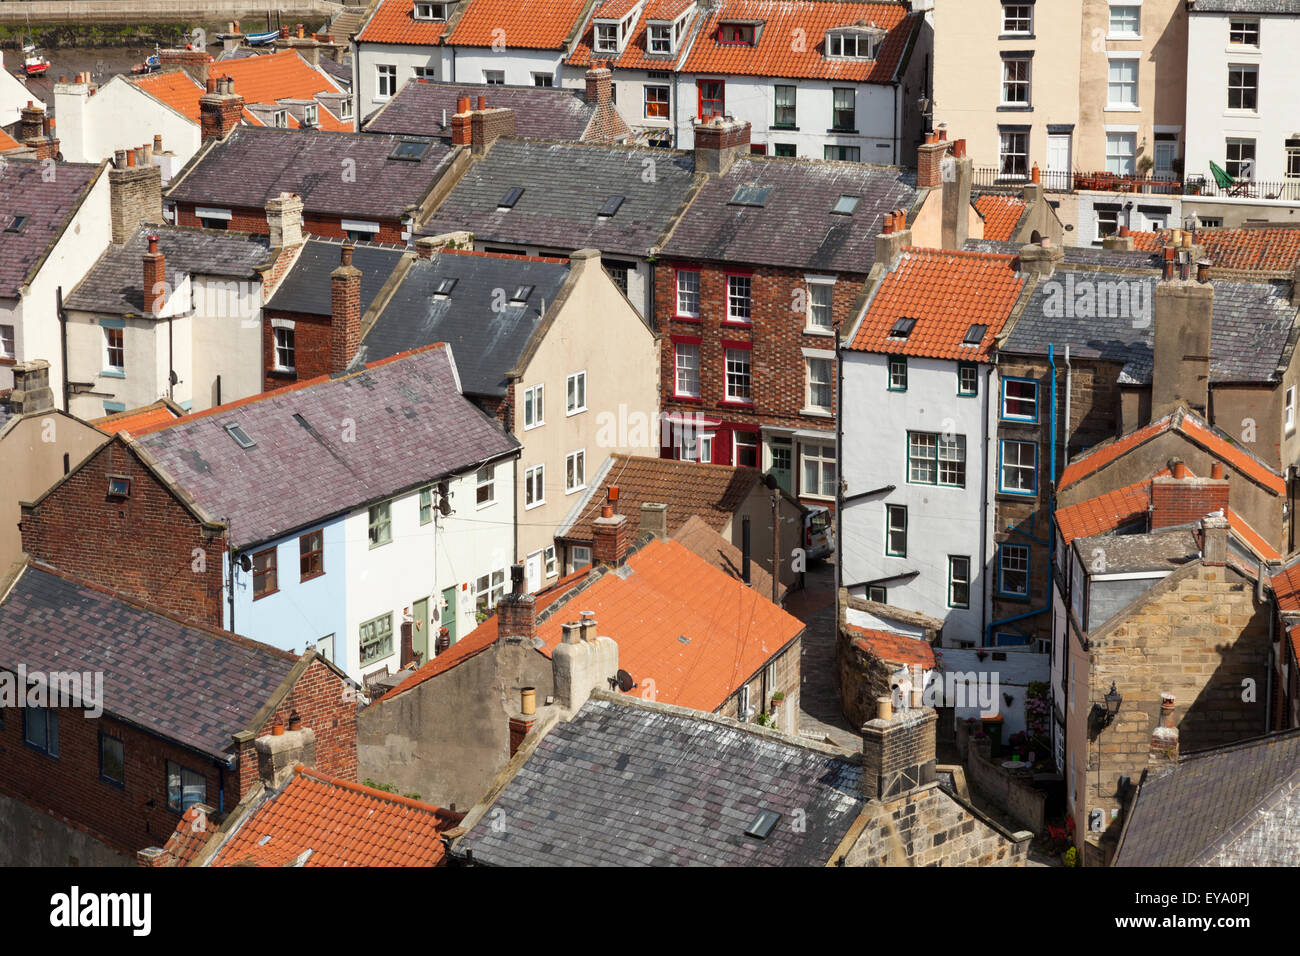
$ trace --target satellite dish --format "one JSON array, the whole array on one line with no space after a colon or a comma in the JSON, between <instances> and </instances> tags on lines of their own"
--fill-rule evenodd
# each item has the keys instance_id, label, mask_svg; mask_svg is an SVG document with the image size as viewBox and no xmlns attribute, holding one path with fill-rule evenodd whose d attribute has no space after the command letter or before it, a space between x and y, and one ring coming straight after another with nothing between
<instances>
[{"instance_id":1,"label":"satellite dish","mask_svg":"<svg viewBox=\"0 0 1300 956\"><path fill-rule=\"evenodd\" d=\"M619 669L616 676L617 684L621 692L626 693L633 689L636 685L630 674L625 670Z\"/></svg>"},{"instance_id":2,"label":"satellite dish","mask_svg":"<svg viewBox=\"0 0 1300 956\"><path fill-rule=\"evenodd\" d=\"M246 554L241 554L238 559L240 568L246 572L252 569L252 562L250 557Z\"/></svg>"}]
</instances>

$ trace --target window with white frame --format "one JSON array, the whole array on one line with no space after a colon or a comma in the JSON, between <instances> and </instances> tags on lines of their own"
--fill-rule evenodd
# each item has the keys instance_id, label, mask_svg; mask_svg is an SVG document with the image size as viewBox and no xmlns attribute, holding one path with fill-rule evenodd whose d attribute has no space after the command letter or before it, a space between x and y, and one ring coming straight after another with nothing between
<instances>
[{"instance_id":1,"label":"window with white frame","mask_svg":"<svg viewBox=\"0 0 1300 956\"><path fill-rule=\"evenodd\" d=\"M852 88L841 88L833 88L833 98L832 129L840 131L856 131L856 90Z\"/></svg>"},{"instance_id":2,"label":"window with white frame","mask_svg":"<svg viewBox=\"0 0 1300 956\"><path fill-rule=\"evenodd\" d=\"M1229 44L1234 45L1259 48L1260 43L1260 23L1258 19L1240 18L1231 18L1229 22Z\"/></svg>"},{"instance_id":3,"label":"window with white frame","mask_svg":"<svg viewBox=\"0 0 1300 956\"><path fill-rule=\"evenodd\" d=\"M1018 597L1028 596L1029 578L1029 548L1022 545L1003 543L998 546L998 592L1003 595Z\"/></svg>"},{"instance_id":4,"label":"window with white frame","mask_svg":"<svg viewBox=\"0 0 1300 956\"><path fill-rule=\"evenodd\" d=\"M1002 93L1002 106L1030 106L1030 79L1032 60L1028 57L1004 57L1003 62Z\"/></svg>"},{"instance_id":5,"label":"window with white frame","mask_svg":"<svg viewBox=\"0 0 1300 956\"><path fill-rule=\"evenodd\" d=\"M397 74L397 67L393 64L377 64L376 69L376 97L380 99L387 99L396 94Z\"/></svg>"},{"instance_id":6,"label":"window with white frame","mask_svg":"<svg viewBox=\"0 0 1300 956\"><path fill-rule=\"evenodd\" d=\"M441 21L446 20L448 4L437 2L416 2L414 6L414 20Z\"/></svg>"},{"instance_id":7,"label":"window with white frame","mask_svg":"<svg viewBox=\"0 0 1300 956\"><path fill-rule=\"evenodd\" d=\"M392 541L392 533L391 510L390 502L383 502L369 508L368 521L368 532L369 546L373 548L388 544Z\"/></svg>"},{"instance_id":8,"label":"window with white frame","mask_svg":"<svg viewBox=\"0 0 1300 956\"><path fill-rule=\"evenodd\" d=\"M581 371L568 376L566 382L566 415L573 415L587 410L586 395L586 371Z\"/></svg>"},{"instance_id":9,"label":"window with white frame","mask_svg":"<svg viewBox=\"0 0 1300 956\"><path fill-rule=\"evenodd\" d=\"M555 546L551 545L546 547L543 552L545 569L544 572L546 577L553 577L557 575L558 571L558 566Z\"/></svg>"},{"instance_id":10,"label":"window with white frame","mask_svg":"<svg viewBox=\"0 0 1300 956\"><path fill-rule=\"evenodd\" d=\"M392 656L393 651L393 617L391 612L365 622L359 626L360 665L364 667L370 663Z\"/></svg>"},{"instance_id":11,"label":"window with white frame","mask_svg":"<svg viewBox=\"0 0 1300 956\"><path fill-rule=\"evenodd\" d=\"M476 615L485 616L496 607L505 594L506 580L505 569L500 569L487 574L479 576L476 580L474 590Z\"/></svg>"},{"instance_id":12,"label":"window with white frame","mask_svg":"<svg viewBox=\"0 0 1300 956\"><path fill-rule=\"evenodd\" d=\"M594 28L594 42L593 47L597 52L608 53L617 53L619 49L619 25L615 23L595 23Z\"/></svg>"},{"instance_id":13,"label":"window with white frame","mask_svg":"<svg viewBox=\"0 0 1300 956\"><path fill-rule=\"evenodd\" d=\"M661 23L653 23L648 26L648 52L654 54L669 54L673 51L672 34L671 24Z\"/></svg>"},{"instance_id":14,"label":"window with white frame","mask_svg":"<svg viewBox=\"0 0 1300 956\"><path fill-rule=\"evenodd\" d=\"M826 55L832 58L875 59L883 34L858 30L849 30L841 32L827 32L826 37Z\"/></svg>"},{"instance_id":15,"label":"window with white frame","mask_svg":"<svg viewBox=\"0 0 1300 956\"><path fill-rule=\"evenodd\" d=\"M698 318L700 302L700 272L696 270L688 270L682 269L676 271L676 313L679 317Z\"/></svg>"},{"instance_id":16,"label":"window with white frame","mask_svg":"<svg viewBox=\"0 0 1300 956\"><path fill-rule=\"evenodd\" d=\"M276 369L284 371L292 371L295 367L295 342L294 329L290 327L275 327L273 331L274 339L275 365Z\"/></svg>"},{"instance_id":17,"label":"window with white frame","mask_svg":"<svg viewBox=\"0 0 1300 956\"><path fill-rule=\"evenodd\" d=\"M966 440L964 435L951 435L908 431L908 483L933 484L958 487L965 487L966 465Z\"/></svg>"},{"instance_id":18,"label":"window with white frame","mask_svg":"<svg viewBox=\"0 0 1300 956\"><path fill-rule=\"evenodd\" d=\"M569 558L571 565L571 570L574 570L591 565L592 561L592 549L587 546L575 545L570 547Z\"/></svg>"},{"instance_id":19,"label":"window with white frame","mask_svg":"<svg viewBox=\"0 0 1300 956\"><path fill-rule=\"evenodd\" d=\"M524 428L528 429L545 424L544 413L544 385L539 384L525 390L524 395Z\"/></svg>"},{"instance_id":20,"label":"window with white frame","mask_svg":"<svg viewBox=\"0 0 1300 956\"><path fill-rule=\"evenodd\" d=\"M674 440L674 450L675 456L678 460L708 463L712 462L713 445L716 435L712 432L702 432L693 427L687 426L676 429Z\"/></svg>"},{"instance_id":21,"label":"window with white frame","mask_svg":"<svg viewBox=\"0 0 1300 956\"><path fill-rule=\"evenodd\" d=\"M566 457L565 494L570 494L583 489L586 485L585 478L585 449L569 453Z\"/></svg>"},{"instance_id":22,"label":"window with white frame","mask_svg":"<svg viewBox=\"0 0 1300 956\"><path fill-rule=\"evenodd\" d=\"M747 275L732 275L727 277L728 287L728 321L748 323L750 321L752 300L752 277Z\"/></svg>"},{"instance_id":23,"label":"window with white frame","mask_svg":"<svg viewBox=\"0 0 1300 956\"><path fill-rule=\"evenodd\" d=\"M1256 112L1258 108L1259 76L1257 65L1231 64L1228 70L1228 109L1249 112Z\"/></svg>"},{"instance_id":24,"label":"window with white frame","mask_svg":"<svg viewBox=\"0 0 1300 956\"><path fill-rule=\"evenodd\" d=\"M794 128L797 124L796 101L797 87L792 85L774 85L774 109L773 126L783 128Z\"/></svg>"},{"instance_id":25,"label":"window with white frame","mask_svg":"<svg viewBox=\"0 0 1300 956\"><path fill-rule=\"evenodd\" d=\"M1114 204L1094 204L1095 225L1093 245L1100 245L1105 237L1114 234L1118 231L1120 214L1120 208Z\"/></svg>"},{"instance_id":26,"label":"window with white frame","mask_svg":"<svg viewBox=\"0 0 1300 956\"><path fill-rule=\"evenodd\" d=\"M1285 393L1284 416L1284 423L1286 431L1289 433L1295 430L1296 424L1296 392L1295 385L1287 388Z\"/></svg>"},{"instance_id":27,"label":"window with white frame","mask_svg":"<svg viewBox=\"0 0 1300 956\"><path fill-rule=\"evenodd\" d=\"M1108 60L1108 82L1107 109L1138 109L1138 69L1139 63L1136 58L1119 58L1113 57Z\"/></svg>"},{"instance_id":28,"label":"window with white frame","mask_svg":"<svg viewBox=\"0 0 1300 956\"><path fill-rule=\"evenodd\" d=\"M670 87L662 85L646 85L644 89L644 118L670 119Z\"/></svg>"},{"instance_id":29,"label":"window with white frame","mask_svg":"<svg viewBox=\"0 0 1300 956\"><path fill-rule=\"evenodd\" d=\"M815 497L834 498L837 490L837 465L834 445L827 445L802 443L800 447L803 466L802 494Z\"/></svg>"},{"instance_id":30,"label":"window with white frame","mask_svg":"<svg viewBox=\"0 0 1300 956\"><path fill-rule=\"evenodd\" d=\"M16 359L15 325L0 325L0 358L9 359Z\"/></svg>"},{"instance_id":31,"label":"window with white frame","mask_svg":"<svg viewBox=\"0 0 1300 956\"><path fill-rule=\"evenodd\" d=\"M1033 33L1033 21L1034 3L1002 3L1002 34L1027 35Z\"/></svg>"},{"instance_id":32,"label":"window with white frame","mask_svg":"<svg viewBox=\"0 0 1300 956\"><path fill-rule=\"evenodd\" d=\"M728 401L748 403L752 401L750 351L746 349L725 349L725 396Z\"/></svg>"},{"instance_id":33,"label":"window with white frame","mask_svg":"<svg viewBox=\"0 0 1300 956\"><path fill-rule=\"evenodd\" d=\"M1109 7L1109 37L1116 39L1140 39L1141 4L1120 4L1112 3Z\"/></svg>"},{"instance_id":34,"label":"window with white frame","mask_svg":"<svg viewBox=\"0 0 1300 956\"><path fill-rule=\"evenodd\" d=\"M699 344L675 343L675 396L696 398L700 397L700 348Z\"/></svg>"},{"instance_id":35,"label":"window with white frame","mask_svg":"<svg viewBox=\"0 0 1300 956\"><path fill-rule=\"evenodd\" d=\"M487 85L505 85L505 75L504 71L492 70L484 70L484 83Z\"/></svg>"},{"instance_id":36,"label":"window with white frame","mask_svg":"<svg viewBox=\"0 0 1300 956\"><path fill-rule=\"evenodd\" d=\"M545 503L544 484L544 477L545 467L543 463L529 468L525 472L525 508L531 508Z\"/></svg>"},{"instance_id":37,"label":"window with white frame","mask_svg":"<svg viewBox=\"0 0 1300 956\"><path fill-rule=\"evenodd\" d=\"M833 330L833 285L826 282L808 281L808 329L828 332Z\"/></svg>"},{"instance_id":38,"label":"window with white frame","mask_svg":"<svg viewBox=\"0 0 1300 956\"><path fill-rule=\"evenodd\" d=\"M973 363L958 363L958 394L964 396L978 395L978 366Z\"/></svg>"},{"instance_id":39,"label":"window with white frame","mask_svg":"<svg viewBox=\"0 0 1300 956\"><path fill-rule=\"evenodd\" d=\"M1285 141L1285 176L1289 179L1300 178L1300 138L1292 138ZM1 336L4 328L0 327ZM0 346L0 351L4 350Z\"/></svg>"},{"instance_id":40,"label":"window with white frame","mask_svg":"<svg viewBox=\"0 0 1300 956\"><path fill-rule=\"evenodd\" d=\"M1136 132L1106 132L1106 167L1108 172L1118 175L1131 176L1135 174Z\"/></svg>"},{"instance_id":41,"label":"window with white frame","mask_svg":"<svg viewBox=\"0 0 1300 956\"><path fill-rule=\"evenodd\" d=\"M954 608L970 608L970 560L968 556L961 556L949 555L948 560L948 606Z\"/></svg>"},{"instance_id":42,"label":"window with white frame","mask_svg":"<svg viewBox=\"0 0 1300 956\"><path fill-rule=\"evenodd\" d=\"M1006 494L1029 495L1036 495L1037 463L1037 444L1031 441L1003 440L1000 444L1001 467L999 481L999 491Z\"/></svg>"},{"instance_id":43,"label":"window with white frame","mask_svg":"<svg viewBox=\"0 0 1300 956\"><path fill-rule=\"evenodd\" d=\"M833 385L833 361L829 358L811 357L806 359L807 371L806 409L830 413L832 409Z\"/></svg>"},{"instance_id":44,"label":"window with white frame","mask_svg":"<svg viewBox=\"0 0 1300 956\"><path fill-rule=\"evenodd\" d=\"M999 176L1010 178L1027 178L1029 174L1028 153L1029 131L1003 130L999 134Z\"/></svg>"},{"instance_id":45,"label":"window with white frame","mask_svg":"<svg viewBox=\"0 0 1300 956\"><path fill-rule=\"evenodd\" d=\"M548 73L537 73L532 73L533 85L538 88L552 88L554 85L554 74Z\"/></svg>"},{"instance_id":46,"label":"window with white frame","mask_svg":"<svg viewBox=\"0 0 1300 956\"><path fill-rule=\"evenodd\" d=\"M1225 169L1234 179L1253 180L1254 176L1256 153L1256 143L1255 139L1231 138L1226 140L1226 148Z\"/></svg>"},{"instance_id":47,"label":"window with white frame","mask_svg":"<svg viewBox=\"0 0 1300 956\"><path fill-rule=\"evenodd\" d=\"M275 128L288 128L288 112L285 110L276 110L273 115L273 119Z\"/></svg>"},{"instance_id":48,"label":"window with white frame","mask_svg":"<svg viewBox=\"0 0 1300 956\"><path fill-rule=\"evenodd\" d=\"M1035 380L1006 377L1002 381L1002 400L1001 419L1026 422L1038 422L1038 384Z\"/></svg>"},{"instance_id":49,"label":"window with white frame","mask_svg":"<svg viewBox=\"0 0 1300 956\"><path fill-rule=\"evenodd\" d=\"M104 327L104 369L108 371L124 372L124 329L119 327Z\"/></svg>"},{"instance_id":50,"label":"window with white frame","mask_svg":"<svg viewBox=\"0 0 1300 956\"><path fill-rule=\"evenodd\" d=\"M908 515L906 506L893 504L886 504L886 533L885 552L887 556L907 557L907 519Z\"/></svg>"},{"instance_id":51,"label":"window with white frame","mask_svg":"<svg viewBox=\"0 0 1300 956\"><path fill-rule=\"evenodd\" d=\"M733 464L738 467L758 467L758 432L742 431L733 431Z\"/></svg>"},{"instance_id":52,"label":"window with white frame","mask_svg":"<svg viewBox=\"0 0 1300 956\"><path fill-rule=\"evenodd\" d=\"M495 503L495 465L489 464L480 468L476 473L476 505L480 507Z\"/></svg>"}]
</instances>

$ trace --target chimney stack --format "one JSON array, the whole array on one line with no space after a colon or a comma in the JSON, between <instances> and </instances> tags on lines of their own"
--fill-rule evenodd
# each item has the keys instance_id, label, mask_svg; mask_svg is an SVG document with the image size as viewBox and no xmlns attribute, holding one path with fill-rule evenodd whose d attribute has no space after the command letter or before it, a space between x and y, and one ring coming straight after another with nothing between
<instances>
[{"instance_id":1,"label":"chimney stack","mask_svg":"<svg viewBox=\"0 0 1300 956\"><path fill-rule=\"evenodd\" d=\"M512 591L499 600L497 607L497 630L499 638L515 640L522 642L531 642L536 635L536 609L534 596L526 591L524 564L514 564L511 568Z\"/></svg>"},{"instance_id":2,"label":"chimney stack","mask_svg":"<svg viewBox=\"0 0 1300 956\"><path fill-rule=\"evenodd\" d=\"M586 90L586 102L590 105L605 105L611 102L612 92L612 71L604 67L594 67L585 72Z\"/></svg>"},{"instance_id":3,"label":"chimney stack","mask_svg":"<svg viewBox=\"0 0 1300 956\"><path fill-rule=\"evenodd\" d=\"M552 663L555 698L564 716L569 717L581 709L593 690L608 689L618 670L618 646L609 636L594 637L595 627L595 618L585 611L582 622L570 622L562 625L562 640L552 651Z\"/></svg>"},{"instance_id":4,"label":"chimney stack","mask_svg":"<svg viewBox=\"0 0 1300 956\"><path fill-rule=\"evenodd\" d=\"M1220 514L1205 517L1201 520L1202 534L1202 564L1211 567L1222 567L1226 565L1229 524L1227 518Z\"/></svg>"},{"instance_id":5,"label":"chimney stack","mask_svg":"<svg viewBox=\"0 0 1300 956\"><path fill-rule=\"evenodd\" d=\"M509 752L512 758L537 722L536 711L536 687L525 687L520 689L520 704L519 713L509 719Z\"/></svg>"},{"instance_id":6,"label":"chimney stack","mask_svg":"<svg viewBox=\"0 0 1300 956\"><path fill-rule=\"evenodd\" d=\"M421 237L415 240L416 252L420 259L432 259L438 251L444 249L472 250L474 238L473 233L463 230L431 236Z\"/></svg>"},{"instance_id":7,"label":"chimney stack","mask_svg":"<svg viewBox=\"0 0 1300 956\"><path fill-rule=\"evenodd\" d=\"M20 112L20 119L17 138L19 142L26 144L41 137L43 133L45 112L42 108L35 105L34 101L29 100Z\"/></svg>"},{"instance_id":8,"label":"chimney stack","mask_svg":"<svg viewBox=\"0 0 1300 956\"><path fill-rule=\"evenodd\" d=\"M161 169L155 165L134 166L134 150L116 150L113 165L108 172L110 201L111 241L115 244L125 243L143 223L159 223L163 222Z\"/></svg>"},{"instance_id":9,"label":"chimney stack","mask_svg":"<svg viewBox=\"0 0 1300 956\"><path fill-rule=\"evenodd\" d=\"M348 242L341 247L340 264L331 274L331 315L330 372L340 372L345 370L355 356L360 344L360 313L361 271L352 265L353 246Z\"/></svg>"},{"instance_id":10,"label":"chimney stack","mask_svg":"<svg viewBox=\"0 0 1300 956\"><path fill-rule=\"evenodd\" d=\"M902 250L912 244L912 234L906 223L906 214L899 208L885 214L882 221L881 231L876 237L875 261L889 269Z\"/></svg>"},{"instance_id":11,"label":"chimney stack","mask_svg":"<svg viewBox=\"0 0 1300 956\"><path fill-rule=\"evenodd\" d=\"M715 116L708 120L693 122L695 171L720 176L726 173L736 158L749 153L751 128L749 122L739 122L729 117Z\"/></svg>"},{"instance_id":12,"label":"chimney stack","mask_svg":"<svg viewBox=\"0 0 1300 956\"><path fill-rule=\"evenodd\" d=\"M314 767L316 758L316 748L314 731L308 727L297 730L284 731L256 738L254 745L257 755L259 776L264 786L272 790L280 790L293 775L296 767L301 764L307 767Z\"/></svg>"},{"instance_id":13,"label":"chimney stack","mask_svg":"<svg viewBox=\"0 0 1300 956\"><path fill-rule=\"evenodd\" d=\"M640 531L643 534L647 532L651 533L656 540L665 541L668 537L668 528L667 515L668 507L667 503L643 502L641 506Z\"/></svg>"},{"instance_id":14,"label":"chimney stack","mask_svg":"<svg viewBox=\"0 0 1300 956\"><path fill-rule=\"evenodd\" d=\"M1173 248L1166 248L1165 278L1155 284L1151 415L1153 421L1183 403L1201 417L1207 419L1214 292L1213 283L1171 278Z\"/></svg>"},{"instance_id":15,"label":"chimney stack","mask_svg":"<svg viewBox=\"0 0 1300 956\"><path fill-rule=\"evenodd\" d=\"M506 108L486 108L485 97L479 96L479 108L472 111L469 118L470 124L470 143L472 153L477 156L485 154L498 137L505 136L514 136L516 129L516 116L514 110Z\"/></svg>"},{"instance_id":16,"label":"chimney stack","mask_svg":"<svg viewBox=\"0 0 1300 956\"><path fill-rule=\"evenodd\" d=\"M1148 779L1166 775L1176 768L1179 755L1179 733L1174 720L1175 695L1171 693L1161 693L1160 715L1151 737L1148 760Z\"/></svg>"},{"instance_id":17,"label":"chimney stack","mask_svg":"<svg viewBox=\"0 0 1300 956\"><path fill-rule=\"evenodd\" d=\"M266 215L270 236L270 247L274 249L292 248L303 242L302 222L304 202L296 193L282 192L268 200L266 206Z\"/></svg>"},{"instance_id":18,"label":"chimney stack","mask_svg":"<svg viewBox=\"0 0 1300 956\"><path fill-rule=\"evenodd\" d=\"M235 93L233 79L229 77L222 77L206 83L207 91L200 97L201 125L201 135L204 142L213 139L224 140L241 121L245 104L243 96Z\"/></svg>"},{"instance_id":19,"label":"chimney stack","mask_svg":"<svg viewBox=\"0 0 1300 956\"><path fill-rule=\"evenodd\" d=\"M947 155L948 143L940 140L938 132L927 132L925 141L918 147L917 168L917 188L939 188L942 184L941 161Z\"/></svg>"},{"instance_id":20,"label":"chimney stack","mask_svg":"<svg viewBox=\"0 0 1300 956\"><path fill-rule=\"evenodd\" d=\"M1219 477L1199 478L1191 476L1184 465L1180 463L1173 477L1158 477L1151 480L1151 521L1150 526L1152 531L1194 522L1214 513L1223 513L1229 503L1229 483L1222 478L1221 467ZM1178 471L1187 472L1180 475Z\"/></svg>"},{"instance_id":21,"label":"chimney stack","mask_svg":"<svg viewBox=\"0 0 1300 956\"><path fill-rule=\"evenodd\" d=\"M1055 270L1064 260L1064 248L1053 244L1049 237L1043 237L1040 244L1029 243L1021 247L1019 254L1019 266L1022 273L1028 275L1036 274L1048 279L1054 274Z\"/></svg>"},{"instance_id":22,"label":"chimney stack","mask_svg":"<svg viewBox=\"0 0 1300 956\"><path fill-rule=\"evenodd\" d=\"M471 101L469 96L459 96L457 102L456 112L451 119L451 136L453 145L471 145Z\"/></svg>"},{"instance_id":23,"label":"chimney stack","mask_svg":"<svg viewBox=\"0 0 1300 956\"><path fill-rule=\"evenodd\" d=\"M961 250L968 237L971 208L971 188L973 176L973 162L966 154L966 140L960 139L952 143L951 154L940 161L942 185L942 248L949 250Z\"/></svg>"},{"instance_id":24,"label":"chimney stack","mask_svg":"<svg viewBox=\"0 0 1300 956\"><path fill-rule=\"evenodd\" d=\"M616 514L614 510L614 503L618 498L617 486L610 486L607 502L603 507L601 516L593 521L593 563L598 566L611 567L620 567L625 563L630 534L626 515Z\"/></svg>"},{"instance_id":25,"label":"chimney stack","mask_svg":"<svg viewBox=\"0 0 1300 956\"><path fill-rule=\"evenodd\" d=\"M50 362L42 359L35 359L12 366L13 384L8 401L11 413L15 416L19 416L44 412L54 409L53 392L49 383Z\"/></svg>"},{"instance_id":26,"label":"chimney stack","mask_svg":"<svg viewBox=\"0 0 1300 956\"><path fill-rule=\"evenodd\" d=\"M143 258L142 285L145 313L152 316L160 316L166 305L169 291L166 279L165 257L159 250L159 237L151 234L148 238L148 249Z\"/></svg>"},{"instance_id":27,"label":"chimney stack","mask_svg":"<svg viewBox=\"0 0 1300 956\"><path fill-rule=\"evenodd\" d=\"M178 66L193 78L199 85L205 85L208 79L212 60L212 56L202 49L195 50L188 47L184 49L171 49L158 51L160 69L166 69L172 66Z\"/></svg>"},{"instance_id":28,"label":"chimney stack","mask_svg":"<svg viewBox=\"0 0 1300 956\"><path fill-rule=\"evenodd\" d=\"M863 767L861 783L867 801L892 802L935 780L937 712L930 708L910 708L904 712L893 713L889 697L884 697L877 717L865 723L861 730L863 745Z\"/></svg>"}]
</instances>

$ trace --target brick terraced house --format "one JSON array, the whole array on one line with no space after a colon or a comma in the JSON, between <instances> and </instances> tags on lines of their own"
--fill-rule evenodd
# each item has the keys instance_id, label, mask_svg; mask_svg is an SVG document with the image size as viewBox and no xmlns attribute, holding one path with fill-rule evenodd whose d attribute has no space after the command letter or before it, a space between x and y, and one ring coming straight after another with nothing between
<instances>
[{"instance_id":1,"label":"brick terraced house","mask_svg":"<svg viewBox=\"0 0 1300 956\"><path fill-rule=\"evenodd\" d=\"M129 865L138 851L167 839L188 809L203 803L223 815L238 803L259 778L254 739L294 720L315 731L319 769L347 780L356 780L356 696L343 672L313 651L297 655L188 620L33 561L0 579L0 666L10 675L46 678L59 687L64 676L84 675L82 696L75 700L34 699L27 688L23 708L7 702L0 716L0 736L6 756L0 778L5 865ZM102 715L96 715L90 689L93 674L102 674Z\"/></svg>"}]
</instances>

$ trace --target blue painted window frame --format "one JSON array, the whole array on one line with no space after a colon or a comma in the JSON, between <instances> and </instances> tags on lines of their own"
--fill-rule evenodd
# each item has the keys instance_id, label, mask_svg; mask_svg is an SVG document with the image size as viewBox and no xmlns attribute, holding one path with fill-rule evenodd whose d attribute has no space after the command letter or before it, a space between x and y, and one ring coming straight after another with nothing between
<instances>
[{"instance_id":1,"label":"blue painted window frame","mask_svg":"<svg viewBox=\"0 0 1300 956\"><path fill-rule=\"evenodd\" d=\"M1038 381L1033 379L1016 377L1002 377L1001 382L1000 414L1001 420L1037 424L1039 420L1039 398L1040 390ZM1030 416L1007 414L1007 385L1012 382L1033 385L1034 414Z\"/></svg>"}]
</instances>

